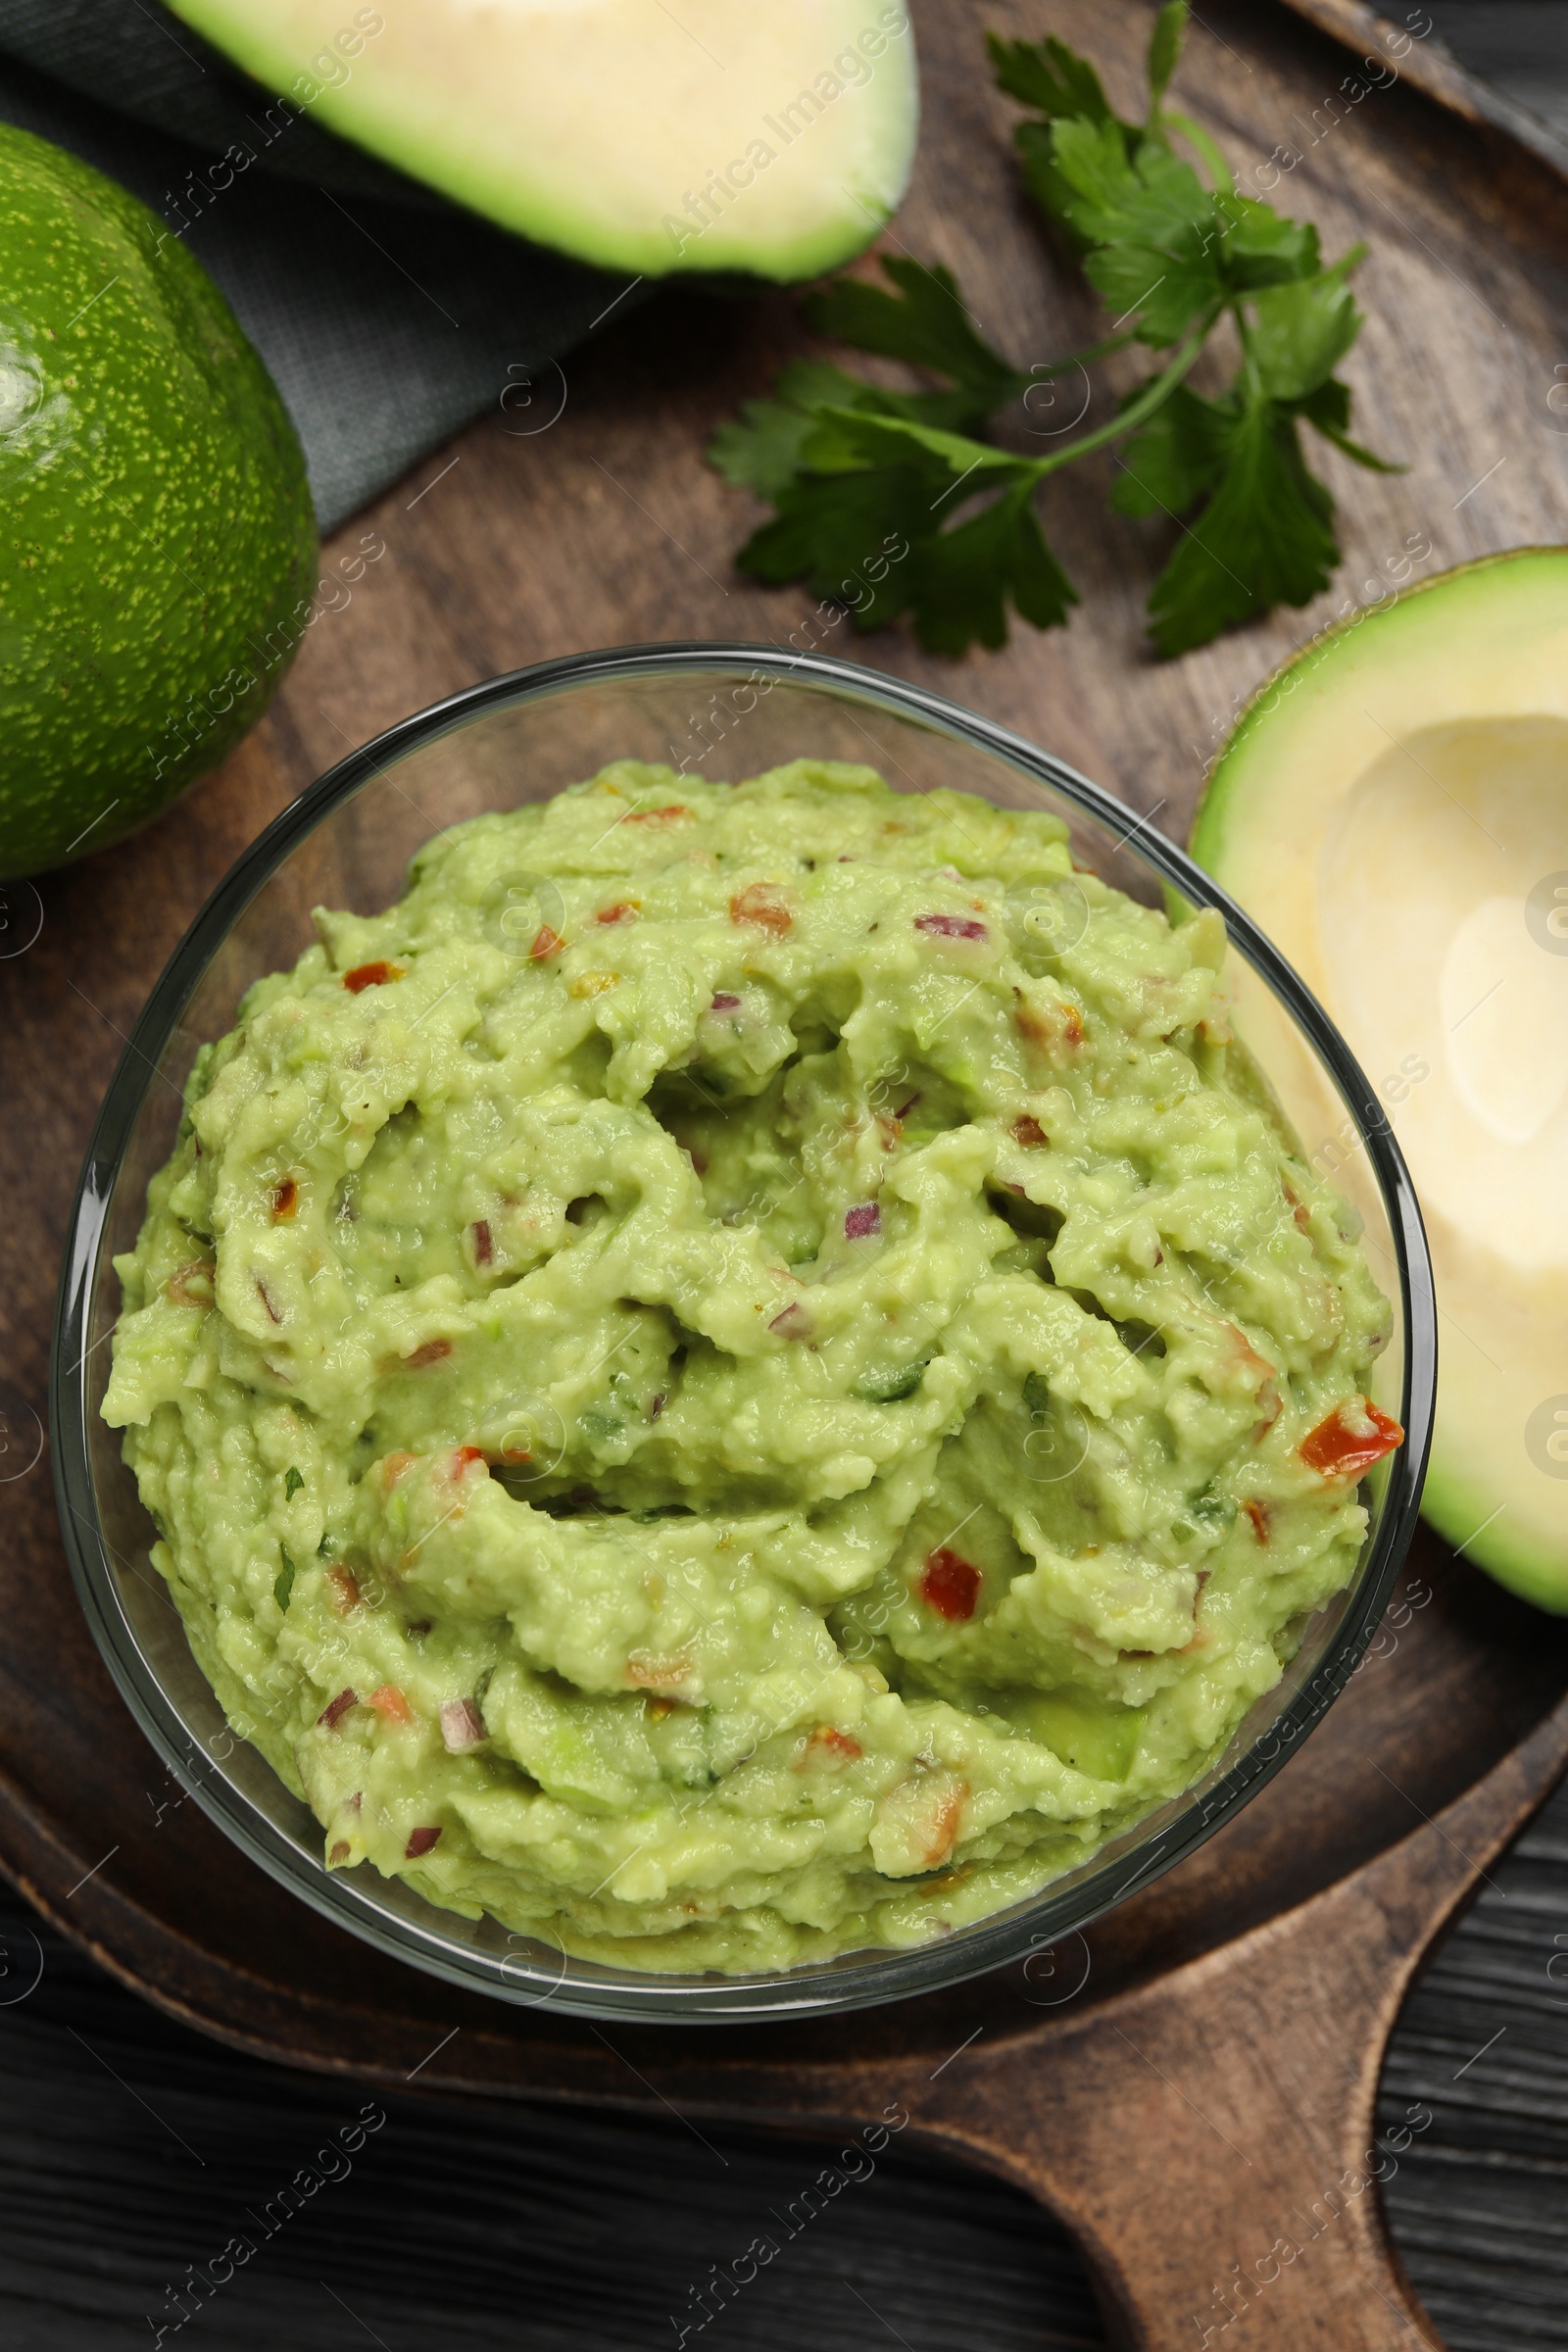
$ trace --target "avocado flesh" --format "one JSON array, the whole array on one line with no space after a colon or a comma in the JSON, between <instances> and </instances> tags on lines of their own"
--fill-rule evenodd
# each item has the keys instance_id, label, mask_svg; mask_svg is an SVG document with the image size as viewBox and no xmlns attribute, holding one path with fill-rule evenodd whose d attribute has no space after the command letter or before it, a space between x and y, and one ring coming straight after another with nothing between
<instances>
[{"instance_id":1,"label":"avocado flesh","mask_svg":"<svg viewBox=\"0 0 1568 2352\"><path fill-rule=\"evenodd\" d=\"M1193 854L1254 915L1324 1004L1371 1079L1412 1171L1432 1248L1440 1317L1440 1399L1423 1509L1436 1528L1507 1586L1545 1608L1568 1613L1568 548L1493 557L1435 578L1310 644L1254 697L1212 772L1193 834Z\"/></svg>"},{"instance_id":2,"label":"avocado flesh","mask_svg":"<svg viewBox=\"0 0 1568 2352\"><path fill-rule=\"evenodd\" d=\"M851 259L880 230L906 187L918 120L913 37L899 0L791 0L787 7L758 8L753 0L683 0L675 12L653 0L443 0L351 11L342 0L172 0L176 14L272 91L308 107L318 121L509 229L604 268L655 278L676 271L743 271L783 283L817 275Z\"/></svg>"}]
</instances>

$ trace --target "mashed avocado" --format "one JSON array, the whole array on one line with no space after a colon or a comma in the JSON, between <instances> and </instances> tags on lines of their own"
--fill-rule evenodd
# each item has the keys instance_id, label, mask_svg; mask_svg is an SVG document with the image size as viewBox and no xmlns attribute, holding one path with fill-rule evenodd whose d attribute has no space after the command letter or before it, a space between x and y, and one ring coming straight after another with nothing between
<instances>
[{"instance_id":1,"label":"mashed avocado","mask_svg":"<svg viewBox=\"0 0 1568 2352\"><path fill-rule=\"evenodd\" d=\"M918 1944L1027 1895L1193 1779L1293 1654L1304 1617L1349 1580L1366 1526L1356 1479L1399 1435L1363 1396L1391 1323L1340 1202L1301 1164L1225 1024L1220 917L1171 924L1072 866L1058 822L954 794L896 796L869 770L806 760L732 787L625 761L550 801L459 825L418 854L403 901L377 917L319 911L318 945L249 991L232 1033L197 1056L179 1139L128 1256L107 1403L161 1537L152 1549L223 1707L322 1823L328 1867L370 1861L443 1906L639 1968L771 1971L858 1946Z\"/></svg>"}]
</instances>

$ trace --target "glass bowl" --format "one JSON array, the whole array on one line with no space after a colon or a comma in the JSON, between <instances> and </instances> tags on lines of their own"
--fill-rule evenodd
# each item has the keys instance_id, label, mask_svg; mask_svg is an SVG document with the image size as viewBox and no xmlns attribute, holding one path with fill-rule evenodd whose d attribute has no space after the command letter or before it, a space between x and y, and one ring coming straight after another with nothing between
<instances>
[{"instance_id":1,"label":"glass bowl","mask_svg":"<svg viewBox=\"0 0 1568 2352\"><path fill-rule=\"evenodd\" d=\"M924 690L842 662L760 647L694 644L602 652L538 665L480 685L396 726L334 767L285 810L240 858L190 926L140 1015L96 1124L74 1205L60 1296L52 1378L54 1459L65 1544L94 1637L124 1698L164 1761L245 1855L340 1927L419 1969L507 2000L609 2018L729 2021L853 2008L947 1986L1071 1934L1192 1852L1268 1781L1346 1685L1383 1611L1415 1520L1429 1440L1437 1361L1431 1274L1415 1198L1377 1096L1318 1004L1242 911L1174 847L1084 777L1015 735ZM110 1257L134 1242L149 1179L172 1151L185 1079L198 1046L224 1033L250 981L292 963L311 939L314 905L376 912L400 896L410 855L456 819L544 797L625 755L721 778L755 774L802 754L872 763L901 791L949 786L1065 818L1077 859L1146 904L1221 909L1232 940L1235 1017L1306 1153L1361 1212L1374 1270L1396 1308L1393 1341L1379 1362L1378 1401L1403 1421L1408 1441L1366 1483L1370 1529L1352 1583L1305 1623L1295 1659L1201 1779L1033 1898L918 1948L860 1950L788 1972L749 1976L656 1974L593 1963L437 1908L368 1865L328 1874L317 1821L225 1723L147 1551L151 1530L114 1432L99 1417L119 1295Z\"/></svg>"}]
</instances>

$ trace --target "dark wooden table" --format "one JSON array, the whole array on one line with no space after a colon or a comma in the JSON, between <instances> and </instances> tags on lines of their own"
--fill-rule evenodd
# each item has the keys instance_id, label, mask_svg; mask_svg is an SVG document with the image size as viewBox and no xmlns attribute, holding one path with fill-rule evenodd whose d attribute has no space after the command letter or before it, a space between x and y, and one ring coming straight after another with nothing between
<instances>
[{"instance_id":1,"label":"dark wooden table","mask_svg":"<svg viewBox=\"0 0 1568 2352\"><path fill-rule=\"evenodd\" d=\"M1106 2342L1072 2243L1018 2190L901 2147L843 2161L842 2142L597 2114L368 2092L234 2055L154 2013L14 1901L0 1902L0 2338L8 2352L94 2352L151 2342L182 2306L168 2290L244 2232L258 2249L178 2338L233 2352L338 2352L363 2341L405 2352L658 2352L693 2317L692 2290L764 2232L780 2252L697 2341L732 2352L864 2352L901 2341L910 2352L1050 2352ZM1379 2097L1385 2132L1429 2113L1384 2192L1396 2239L1424 2302L1453 2352L1555 2352L1568 2338L1568 1796L1559 1797L1491 1875L1493 1884L1423 1979L1396 2032ZM369 2101L386 2119L356 2151L322 2156ZM304 2168L322 2183L283 2227L278 2194ZM1172 2180L1170 2226L1193 2184Z\"/></svg>"}]
</instances>

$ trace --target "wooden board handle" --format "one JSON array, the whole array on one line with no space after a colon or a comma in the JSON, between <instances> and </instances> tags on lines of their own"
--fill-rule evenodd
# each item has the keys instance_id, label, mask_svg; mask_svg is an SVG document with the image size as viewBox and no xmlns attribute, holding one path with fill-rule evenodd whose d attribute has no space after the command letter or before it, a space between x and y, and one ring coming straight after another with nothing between
<instances>
[{"instance_id":1,"label":"wooden board handle","mask_svg":"<svg viewBox=\"0 0 1568 2352\"><path fill-rule=\"evenodd\" d=\"M1119 2341L1143 2352L1402 2352L1440 2341L1416 2301L1387 2235L1378 2189L1433 2119L1421 2109L1376 2138L1374 2107L1384 2050L1408 1984L1436 1936L1568 1763L1568 1701L1462 1799L1346 1880L1231 1944L1085 2013L1079 2023L967 2067L953 2088L912 2101L916 2123L1030 2186L1080 2237Z\"/></svg>"}]
</instances>

